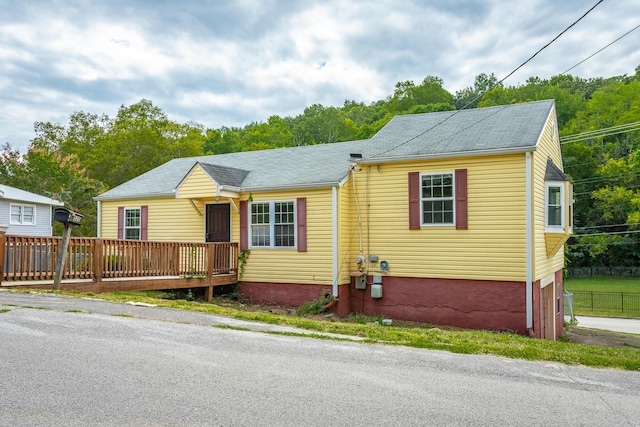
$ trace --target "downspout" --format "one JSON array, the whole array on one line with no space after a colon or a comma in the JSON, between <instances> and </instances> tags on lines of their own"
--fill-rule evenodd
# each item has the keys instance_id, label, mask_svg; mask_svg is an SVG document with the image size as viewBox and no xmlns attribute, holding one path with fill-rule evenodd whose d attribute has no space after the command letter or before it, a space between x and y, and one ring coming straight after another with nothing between
<instances>
[{"instance_id":1,"label":"downspout","mask_svg":"<svg viewBox=\"0 0 640 427\"><path fill-rule=\"evenodd\" d=\"M101 202L99 199L97 202L97 228L96 235L99 239L101 236Z\"/></svg>"},{"instance_id":2,"label":"downspout","mask_svg":"<svg viewBox=\"0 0 640 427\"><path fill-rule=\"evenodd\" d=\"M338 259L339 255L338 250L339 247L338 242L338 214L337 191L337 187L333 185L332 190L332 274L333 278L332 293L336 299L338 296L339 264Z\"/></svg>"},{"instance_id":3,"label":"downspout","mask_svg":"<svg viewBox=\"0 0 640 427\"><path fill-rule=\"evenodd\" d=\"M532 233L533 227L532 208L533 204L532 197L532 161L531 152L526 152L526 237L526 317L526 321L527 329L531 332L533 325L533 303L532 296L533 268L533 239Z\"/></svg>"}]
</instances>

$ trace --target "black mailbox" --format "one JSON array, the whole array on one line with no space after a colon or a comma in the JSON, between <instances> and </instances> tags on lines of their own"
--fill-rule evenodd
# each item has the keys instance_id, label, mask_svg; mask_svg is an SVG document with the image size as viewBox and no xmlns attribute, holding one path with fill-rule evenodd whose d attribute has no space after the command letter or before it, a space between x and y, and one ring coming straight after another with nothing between
<instances>
[{"instance_id":1,"label":"black mailbox","mask_svg":"<svg viewBox=\"0 0 640 427\"><path fill-rule=\"evenodd\" d=\"M81 225L83 219L83 215L65 208L56 208L54 212L54 220L61 222L65 224L76 225Z\"/></svg>"}]
</instances>

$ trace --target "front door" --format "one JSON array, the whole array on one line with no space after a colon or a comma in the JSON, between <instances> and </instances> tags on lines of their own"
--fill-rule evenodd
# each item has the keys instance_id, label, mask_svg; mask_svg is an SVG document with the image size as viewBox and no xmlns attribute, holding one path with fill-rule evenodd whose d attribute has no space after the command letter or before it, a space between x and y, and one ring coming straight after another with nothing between
<instances>
[{"instance_id":1,"label":"front door","mask_svg":"<svg viewBox=\"0 0 640 427\"><path fill-rule=\"evenodd\" d=\"M206 233L205 238L206 242L231 242L230 211L230 204L208 204L206 207Z\"/></svg>"}]
</instances>

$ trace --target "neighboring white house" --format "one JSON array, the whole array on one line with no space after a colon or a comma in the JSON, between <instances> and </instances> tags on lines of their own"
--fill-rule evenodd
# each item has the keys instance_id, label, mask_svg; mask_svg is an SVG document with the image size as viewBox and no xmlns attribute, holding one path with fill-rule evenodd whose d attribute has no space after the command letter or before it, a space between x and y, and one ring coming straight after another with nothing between
<instances>
[{"instance_id":1,"label":"neighboring white house","mask_svg":"<svg viewBox=\"0 0 640 427\"><path fill-rule=\"evenodd\" d=\"M65 205L63 203L50 198L5 185L0 184L0 224L8 226L7 234L37 236L52 236L52 207Z\"/></svg>"}]
</instances>

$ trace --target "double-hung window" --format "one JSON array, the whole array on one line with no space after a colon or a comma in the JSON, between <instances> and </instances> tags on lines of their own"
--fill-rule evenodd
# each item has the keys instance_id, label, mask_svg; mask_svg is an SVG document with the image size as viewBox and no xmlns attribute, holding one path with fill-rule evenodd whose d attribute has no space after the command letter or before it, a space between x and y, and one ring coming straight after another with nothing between
<instances>
[{"instance_id":1,"label":"double-hung window","mask_svg":"<svg viewBox=\"0 0 640 427\"><path fill-rule=\"evenodd\" d=\"M131 240L141 240L141 208L126 208L124 211L124 239Z\"/></svg>"},{"instance_id":2,"label":"double-hung window","mask_svg":"<svg viewBox=\"0 0 640 427\"><path fill-rule=\"evenodd\" d=\"M565 199L564 190L564 182L547 182L545 186L546 192L546 208L545 229L552 231L564 231L565 226L564 221L564 211L565 207L564 204Z\"/></svg>"},{"instance_id":3,"label":"double-hung window","mask_svg":"<svg viewBox=\"0 0 640 427\"><path fill-rule=\"evenodd\" d=\"M436 174L423 174L421 177L421 193L422 225L454 225L454 220L455 216L454 209L455 205L454 190L454 173L440 173Z\"/></svg>"},{"instance_id":4,"label":"double-hung window","mask_svg":"<svg viewBox=\"0 0 640 427\"><path fill-rule=\"evenodd\" d=\"M11 204L10 209L10 224L15 225L35 225L36 221L36 209L34 205L16 204Z\"/></svg>"},{"instance_id":5,"label":"double-hung window","mask_svg":"<svg viewBox=\"0 0 640 427\"><path fill-rule=\"evenodd\" d=\"M250 205L250 235L252 247L275 247L292 248L296 246L296 218L295 205L294 201L271 201L269 202L252 202Z\"/></svg>"}]
</instances>

